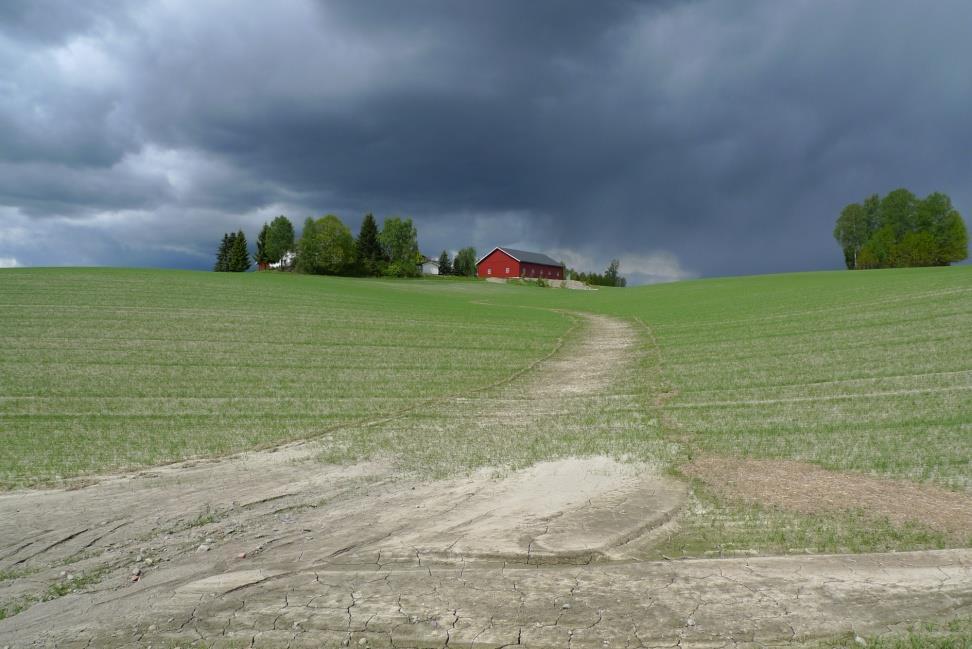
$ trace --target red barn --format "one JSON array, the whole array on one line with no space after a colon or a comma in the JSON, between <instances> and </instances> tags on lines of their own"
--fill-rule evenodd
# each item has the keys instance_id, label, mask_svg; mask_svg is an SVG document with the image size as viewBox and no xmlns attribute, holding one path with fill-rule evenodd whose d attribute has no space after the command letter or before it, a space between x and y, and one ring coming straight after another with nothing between
<instances>
[{"instance_id":1,"label":"red barn","mask_svg":"<svg viewBox=\"0 0 972 649\"><path fill-rule=\"evenodd\" d=\"M561 264L544 254L506 248L497 247L477 262L477 276L484 278L491 277L506 278L513 277L538 278L560 280L564 279L564 269Z\"/></svg>"}]
</instances>

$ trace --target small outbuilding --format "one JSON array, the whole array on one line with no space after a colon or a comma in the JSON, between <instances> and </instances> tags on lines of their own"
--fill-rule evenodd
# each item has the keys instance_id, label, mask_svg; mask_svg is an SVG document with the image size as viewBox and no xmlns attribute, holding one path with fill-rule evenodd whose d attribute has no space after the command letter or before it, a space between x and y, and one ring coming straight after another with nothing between
<instances>
[{"instance_id":1,"label":"small outbuilding","mask_svg":"<svg viewBox=\"0 0 972 649\"><path fill-rule=\"evenodd\" d=\"M477 261L477 273L479 277L486 278L492 277L503 278L517 277L528 278L539 278L553 280L564 280L564 269L563 265L545 254L501 247L497 247Z\"/></svg>"},{"instance_id":2,"label":"small outbuilding","mask_svg":"<svg viewBox=\"0 0 972 649\"><path fill-rule=\"evenodd\" d=\"M418 267L422 275L439 275L439 266L438 261L429 257L424 257L422 262Z\"/></svg>"}]
</instances>

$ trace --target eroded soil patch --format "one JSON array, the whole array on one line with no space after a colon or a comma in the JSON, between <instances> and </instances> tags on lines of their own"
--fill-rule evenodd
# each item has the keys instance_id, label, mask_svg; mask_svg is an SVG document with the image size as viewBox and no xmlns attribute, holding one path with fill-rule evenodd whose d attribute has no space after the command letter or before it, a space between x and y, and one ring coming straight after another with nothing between
<instances>
[{"instance_id":1,"label":"eroded soil patch","mask_svg":"<svg viewBox=\"0 0 972 649\"><path fill-rule=\"evenodd\" d=\"M308 461L271 462L257 453L257 458L164 472L152 477L110 480L82 490L25 493L0 497L0 568L21 568L25 574L0 584L1 601L29 604L23 612L0 622L0 646L59 646L78 637L97 646L142 646L143 637L212 642L227 635L232 617L242 624L231 636L238 642L264 633L275 642L296 631L313 647L343 640L343 629L407 623L411 616L397 613L409 598L416 612L437 607L433 591L463 584L462 575L469 568L468 584L490 589L506 582L505 571L520 567L525 575L548 568L594 565L611 556L613 551L668 520L685 500L685 484L657 475L643 465L623 465L609 458L574 458L542 463L516 472L479 471L466 477L436 481L409 481L387 475L382 466L324 467ZM570 590L574 576L554 571L535 592ZM83 574L101 570L99 581L79 590L62 573ZM298 606L308 617L300 622L276 610L293 606L307 594L307 602ZM60 584L66 596L44 601L35 594ZM414 639L426 643L439 635L418 625ZM460 574L458 583L432 576L441 570ZM509 594L498 597L498 608L509 612ZM459 593L456 606L475 605Z\"/></svg>"},{"instance_id":2,"label":"eroded soil patch","mask_svg":"<svg viewBox=\"0 0 972 649\"><path fill-rule=\"evenodd\" d=\"M972 540L972 495L943 489L937 486L828 470L814 465L795 461L717 457L700 457L681 467L684 474L701 480L724 495L808 514L854 510L862 510L897 524L917 523L948 534L961 544Z\"/></svg>"}]
</instances>

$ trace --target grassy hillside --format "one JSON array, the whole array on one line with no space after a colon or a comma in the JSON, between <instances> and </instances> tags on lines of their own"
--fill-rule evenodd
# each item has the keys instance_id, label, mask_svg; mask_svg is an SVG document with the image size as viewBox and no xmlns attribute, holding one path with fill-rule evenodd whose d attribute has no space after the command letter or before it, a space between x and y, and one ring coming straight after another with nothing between
<instances>
[{"instance_id":1,"label":"grassy hillside","mask_svg":"<svg viewBox=\"0 0 972 649\"><path fill-rule=\"evenodd\" d=\"M657 336L665 351L666 369L679 394L672 404L674 421L697 438L705 451L808 460L830 468L869 471L914 479L932 479L955 486L972 487L972 336L972 273L963 268L754 278L713 282L706 289L725 294L706 303L705 313L690 306L681 321L655 316Z\"/></svg>"},{"instance_id":2,"label":"grassy hillside","mask_svg":"<svg viewBox=\"0 0 972 649\"><path fill-rule=\"evenodd\" d=\"M335 279L266 273L245 275L121 269L19 269L0 271L0 483L7 487L48 481L84 473L160 463L198 455L217 455L315 435L345 424L380 417L443 394L459 394L494 383L550 351L570 324L564 317L543 310L487 307L469 303L481 287L471 282L432 284Z\"/></svg>"},{"instance_id":3,"label":"grassy hillside","mask_svg":"<svg viewBox=\"0 0 972 649\"><path fill-rule=\"evenodd\" d=\"M972 266L941 268L794 274L700 280L663 285L565 295L541 295L543 301L641 320L659 349L662 371L672 396L666 399L668 431L704 452L806 460L831 468L859 470L918 480L933 480L953 487L972 488ZM523 295L523 299L536 304L538 297Z\"/></svg>"},{"instance_id":4,"label":"grassy hillside","mask_svg":"<svg viewBox=\"0 0 972 649\"><path fill-rule=\"evenodd\" d=\"M440 472L495 461L520 463L570 452L628 454L675 465L698 452L806 460L828 467L933 481L964 490L972 483L972 266L951 268L802 274L704 280L618 290L576 292L448 280L390 281L337 279L274 274L243 275L133 270L21 269L0 271L0 455L0 483L8 487L103 470L234 451L334 431L333 459L352 459L377 453L412 455L412 465ZM551 351L572 322L551 308L601 313L637 320L644 339L635 371L623 377L623 401L585 405L581 430L549 427L528 440L482 446L480 433L460 428L455 412L422 407L393 430L354 435L344 424L371 419L447 394L468 394L503 379Z\"/></svg>"}]
</instances>

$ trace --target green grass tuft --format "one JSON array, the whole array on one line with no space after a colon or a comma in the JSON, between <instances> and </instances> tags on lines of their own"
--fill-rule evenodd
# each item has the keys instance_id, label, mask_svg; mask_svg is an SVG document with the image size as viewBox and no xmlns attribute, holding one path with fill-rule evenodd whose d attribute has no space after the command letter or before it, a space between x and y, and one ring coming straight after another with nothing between
<instances>
[{"instance_id":1,"label":"green grass tuft","mask_svg":"<svg viewBox=\"0 0 972 649\"><path fill-rule=\"evenodd\" d=\"M927 622L913 626L902 631L874 636L862 637L850 633L828 642L821 643L820 648L837 649L972 649L972 618L950 620L946 622Z\"/></svg>"}]
</instances>

